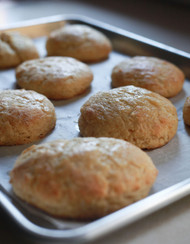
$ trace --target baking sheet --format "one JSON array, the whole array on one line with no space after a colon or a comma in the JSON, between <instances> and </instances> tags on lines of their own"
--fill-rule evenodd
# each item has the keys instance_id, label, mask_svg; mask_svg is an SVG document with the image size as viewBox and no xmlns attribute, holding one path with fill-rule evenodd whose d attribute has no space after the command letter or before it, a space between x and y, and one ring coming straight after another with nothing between
<instances>
[{"instance_id":1,"label":"baking sheet","mask_svg":"<svg viewBox=\"0 0 190 244\"><path fill-rule=\"evenodd\" d=\"M168 144L160 148L149 151L147 151L159 171L157 179L148 197L134 204L98 220L90 222L85 222L67 221L50 216L18 199L12 192L11 186L9 182L9 173L16 159L21 152L32 144L18 146L0 147L0 185L1 189L0 196L1 201L4 208L19 225L30 234L40 238L54 241L67 241L79 242L96 238L120 227L131 223L142 217L179 199L186 195L190 194L190 127L184 125L182 114L183 105L186 97L190 95L190 81L186 79L183 89L178 95L170 99L177 108L179 122L177 134ZM113 43L114 49L107 60L96 63L90 64L94 77L91 87L83 94L72 99L61 101L52 101L56 109L57 121L55 129L45 138L35 143L37 144L61 138L72 138L80 136L77 122L80 112L80 108L91 95L99 91L105 91L111 89L111 72L113 67L129 55L146 55L160 57L168 60L180 66L184 71L187 78L189 77L190 63L190 54L184 52L128 32L82 16L58 16L26 23L22 23L12 27L8 30L16 30L33 37L41 57L46 56L45 44L46 36L50 31L63 25L65 21L69 24L76 23L81 23L88 24L100 30L106 34ZM0 89L17 89L14 69L0 71Z\"/></svg>"}]
</instances>

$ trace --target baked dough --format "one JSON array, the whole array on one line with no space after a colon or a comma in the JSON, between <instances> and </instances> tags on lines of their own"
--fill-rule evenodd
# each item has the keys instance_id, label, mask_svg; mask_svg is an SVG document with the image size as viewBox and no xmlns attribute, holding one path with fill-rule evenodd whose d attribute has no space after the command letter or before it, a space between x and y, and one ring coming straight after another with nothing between
<instances>
[{"instance_id":1,"label":"baked dough","mask_svg":"<svg viewBox=\"0 0 190 244\"><path fill-rule=\"evenodd\" d=\"M54 128L56 120L55 114L55 110L53 104L44 96L33 91L17 90L5 90L0 92L0 145L12 145L27 144L42 138L49 132Z\"/></svg>"},{"instance_id":2,"label":"baked dough","mask_svg":"<svg viewBox=\"0 0 190 244\"><path fill-rule=\"evenodd\" d=\"M188 98L187 96L183 109L183 117L185 124L189 125L190 127L190 95Z\"/></svg>"},{"instance_id":3,"label":"baked dough","mask_svg":"<svg viewBox=\"0 0 190 244\"><path fill-rule=\"evenodd\" d=\"M152 57L137 56L135 57L126 59L117 65L113 68L111 78L112 76L112 86L117 87L131 85L148 89L161 95L165 97L172 97L178 94L181 90L183 86L184 80L184 73L178 67L171 63L167 61L158 58Z\"/></svg>"},{"instance_id":4,"label":"baked dough","mask_svg":"<svg viewBox=\"0 0 190 244\"><path fill-rule=\"evenodd\" d=\"M47 57L39 59L27 61L18 66L16 70L16 77L18 85L23 88L36 91L46 96L51 99L66 99L71 98L75 96L84 92L90 85L93 79L93 74L90 68L85 64L73 58L67 57Z\"/></svg>"},{"instance_id":5,"label":"baked dough","mask_svg":"<svg viewBox=\"0 0 190 244\"><path fill-rule=\"evenodd\" d=\"M107 58L112 48L111 43L107 37L102 33L89 26L85 25L76 24L74 25L67 25L61 28L52 32L49 36L46 43L46 47L48 56L69 56L80 60L84 62L90 62L99 61L103 59Z\"/></svg>"},{"instance_id":6,"label":"baked dough","mask_svg":"<svg viewBox=\"0 0 190 244\"><path fill-rule=\"evenodd\" d=\"M32 40L28 37L15 32L4 32L0 33L0 68L9 68L14 67L26 60L34 59L39 57L39 54Z\"/></svg>"},{"instance_id":7,"label":"baked dough","mask_svg":"<svg viewBox=\"0 0 190 244\"><path fill-rule=\"evenodd\" d=\"M147 154L137 147L125 141L111 138L75 138L70 140L58 140L35 146L29 147L19 156L11 173L11 181L14 191L18 197L51 214L60 217L80 219L92 219L100 217L126 206L147 196L157 176L157 171L150 158Z\"/></svg>"},{"instance_id":8,"label":"baked dough","mask_svg":"<svg viewBox=\"0 0 190 244\"><path fill-rule=\"evenodd\" d=\"M81 108L81 114L79 118L79 127L81 135L87 137L112 137L126 140L136 145L141 148L150 149L161 147L172 139L176 133L177 129L178 121L176 109L168 99L163 97L158 94L139 87L129 86L117 88L104 92L100 92L92 96Z\"/></svg>"}]
</instances>

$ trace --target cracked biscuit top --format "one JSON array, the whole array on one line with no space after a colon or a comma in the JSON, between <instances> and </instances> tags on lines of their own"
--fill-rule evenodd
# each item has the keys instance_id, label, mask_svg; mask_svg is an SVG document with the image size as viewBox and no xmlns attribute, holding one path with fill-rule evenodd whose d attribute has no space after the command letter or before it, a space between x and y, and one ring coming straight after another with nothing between
<instances>
[{"instance_id":1,"label":"cracked biscuit top","mask_svg":"<svg viewBox=\"0 0 190 244\"><path fill-rule=\"evenodd\" d=\"M112 138L75 138L70 140L58 140L38 145L34 145L25 150L18 158L11 173L11 181L14 191L18 197L51 214L60 217L80 219L91 219L98 218L117 210L143 198L147 196L157 176L158 172L151 159L147 154L137 147L125 141Z\"/></svg>"},{"instance_id":2,"label":"cracked biscuit top","mask_svg":"<svg viewBox=\"0 0 190 244\"><path fill-rule=\"evenodd\" d=\"M177 132L178 120L176 109L172 103L168 99L163 97L158 94L139 87L129 86L125 87L117 88L104 92L100 92L92 96L81 108L81 114L79 118L79 128L82 136L91 137L112 137L126 140L136 145L141 148L148 149L156 148L162 146L171 140Z\"/></svg>"},{"instance_id":3,"label":"cracked biscuit top","mask_svg":"<svg viewBox=\"0 0 190 244\"><path fill-rule=\"evenodd\" d=\"M44 96L33 91L17 90L5 90L0 92L0 145L13 145L26 144L38 140L42 138L54 128L56 120L55 111L53 104Z\"/></svg>"},{"instance_id":4,"label":"cracked biscuit top","mask_svg":"<svg viewBox=\"0 0 190 244\"><path fill-rule=\"evenodd\" d=\"M93 78L93 74L89 66L73 58L69 57L46 57L44 58L26 61L24 62L16 68L16 76L18 85L22 88L30 90L34 90L46 96L50 99L57 99L55 100L64 99L68 99L85 92L90 85Z\"/></svg>"},{"instance_id":5,"label":"cracked biscuit top","mask_svg":"<svg viewBox=\"0 0 190 244\"><path fill-rule=\"evenodd\" d=\"M15 67L24 61L27 60L38 58L39 56L38 52L32 40L28 37L27 37L15 32L4 32L0 33L0 68L8 68Z\"/></svg>"}]
</instances>

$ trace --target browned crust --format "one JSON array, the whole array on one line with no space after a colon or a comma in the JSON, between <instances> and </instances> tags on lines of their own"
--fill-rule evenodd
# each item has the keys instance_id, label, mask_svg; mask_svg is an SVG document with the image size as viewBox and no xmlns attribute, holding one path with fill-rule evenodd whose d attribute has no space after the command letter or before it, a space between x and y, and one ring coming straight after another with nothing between
<instances>
[{"instance_id":1,"label":"browned crust","mask_svg":"<svg viewBox=\"0 0 190 244\"><path fill-rule=\"evenodd\" d=\"M136 145L141 148L147 149L151 149L163 146L171 140L174 136L176 134L178 123L177 111L173 104L167 99L158 94L145 89L132 86L125 86L127 87L116 88L106 92L100 92L94 95L86 101L86 102L81 108L81 114L78 122L81 135L88 137L90 136L95 137L112 137L126 140Z\"/></svg>"},{"instance_id":2,"label":"browned crust","mask_svg":"<svg viewBox=\"0 0 190 244\"><path fill-rule=\"evenodd\" d=\"M138 57L129 58L123 61L114 67L112 71L112 86L117 87L129 85L132 85L150 90L159 94L165 97L172 97L178 94L182 89L184 82L185 77L183 72L178 67L171 63L167 61L157 58L153 57L149 57L137 56Z\"/></svg>"},{"instance_id":3,"label":"browned crust","mask_svg":"<svg viewBox=\"0 0 190 244\"><path fill-rule=\"evenodd\" d=\"M148 155L140 149L129 143L124 141L111 138L75 138L71 140L59 140L36 146L33 146L24 151L17 160L15 165L11 173L11 181L14 191L19 197L49 213L60 217L80 219L92 219L100 217L128 205L145 197L148 193L157 176L157 170Z\"/></svg>"},{"instance_id":4,"label":"browned crust","mask_svg":"<svg viewBox=\"0 0 190 244\"><path fill-rule=\"evenodd\" d=\"M185 124L189 125L190 127L190 95L188 98L187 96L183 109L183 117Z\"/></svg>"},{"instance_id":5,"label":"browned crust","mask_svg":"<svg viewBox=\"0 0 190 244\"><path fill-rule=\"evenodd\" d=\"M56 121L55 110L53 104L44 96L33 91L17 90L6 90L0 92L0 145L13 145L26 144L38 140L42 138L54 128Z\"/></svg>"},{"instance_id":6,"label":"browned crust","mask_svg":"<svg viewBox=\"0 0 190 244\"><path fill-rule=\"evenodd\" d=\"M48 38L46 43L46 47L48 56L67 56L72 57L84 62L92 62L99 61L103 59L106 59L111 51L112 47L111 43L107 37L102 33L86 25L81 25L71 25L65 26L58 30L53 31Z\"/></svg>"},{"instance_id":7,"label":"browned crust","mask_svg":"<svg viewBox=\"0 0 190 244\"><path fill-rule=\"evenodd\" d=\"M8 68L15 67L24 61L32 59L39 58L39 54L33 42L29 37L21 35L18 33L12 32L6 33L8 32L4 32L0 33L0 68Z\"/></svg>"},{"instance_id":8,"label":"browned crust","mask_svg":"<svg viewBox=\"0 0 190 244\"><path fill-rule=\"evenodd\" d=\"M60 100L61 99L68 99L73 97L84 92L90 85L93 79L93 74L90 68L85 64L73 58L69 57L48 57L27 61L26 61L16 68L16 74L17 82L20 87L38 92L45 95L50 99Z\"/></svg>"}]
</instances>

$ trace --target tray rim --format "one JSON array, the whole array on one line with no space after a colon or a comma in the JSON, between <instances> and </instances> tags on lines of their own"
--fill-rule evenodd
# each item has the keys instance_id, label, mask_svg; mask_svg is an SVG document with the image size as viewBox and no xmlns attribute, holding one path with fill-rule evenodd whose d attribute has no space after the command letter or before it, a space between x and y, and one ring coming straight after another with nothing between
<instances>
[{"instance_id":1,"label":"tray rim","mask_svg":"<svg viewBox=\"0 0 190 244\"><path fill-rule=\"evenodd\" d=\"M57 23L63 21L78 21L85 22L91 25L93 25L112 32L126 36L130 38L147 44L176 54L187 58L190 59L190 53L187 52L165 44L146 37L120 28L107 23L102 22L98 20L82 15L72 14L63 14L61 15L56 15L27 20L5 25L4 27L0 26L0 32L7 31L11 31L24 27L29 27L39 25L44 25L52 23Z\"/></svg>"},{"instance_id":2,"label":"tray rim","mask_svg":"<svg viewBox=\"0 0 190 244\"><path fill-rule=\"evenodd\" d=\"M55 241L70 241L81 242L93 240L99 237L109 233L112 231L128 225L182 198L190 194L190 177L180 182L164 189L145 198L113 213L80 227L69 230L59 230L61 229L54 230L39 226L33 223L22 214L11 201L10 198L1 184L0 185L0 197L3 208L19 225L24 230L35 237ZM190 53L188 53L142 36L102 22L82 15L65 14L63 15L58 15L23 21L7 25L4 28L0 27L0 31L12 31L20 28L53 23L57 23L63 21L77 21L101 28L102 29L122 35L135 40L152 46L156 48L164 50L186 58L190 61ZM110 226L110 219L112 223Z\"/></svg>"},{"instance_id":3,"label":"tray rim","mask_svg":"<svg viewBox=\"0 0 190 244\"><path fill-rule=\"evenodd\" d=\"M3 207L8 214L18 223L21 228L30 234L41 239L47 240L58 241L69 241L82 242L91 241L118 229L122 227L133 223L138 220L139 220L148 215L161 209L190 194L190 178L183 181L154 194L151 195L141 200L97 220L95 220L81 227L76 227L75 229L63 230L58 229L58 230L49 229L47 228L38 226L29 220L8 200L9 198L6 193L0 190L0 197Z\"/></svg>"}]
</instances>

